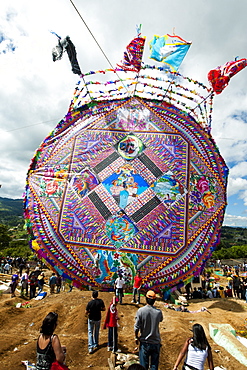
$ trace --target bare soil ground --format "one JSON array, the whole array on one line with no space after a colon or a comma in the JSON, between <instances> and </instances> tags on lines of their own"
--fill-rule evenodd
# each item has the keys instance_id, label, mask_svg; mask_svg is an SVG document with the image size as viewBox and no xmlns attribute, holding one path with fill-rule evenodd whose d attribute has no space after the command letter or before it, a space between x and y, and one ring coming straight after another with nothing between
<instances>
[{"instance_id":1,"label":"bare soil ground","mask_svg":"<svg viewBox=\"0 0 247 370\"><path fill-rule=\"evenodd\" d=\"M49 311L56 311L59 316L58 326L56 332L59 336L62 343L67 346L67 364L71 370L84 370L90 368L97 370L109 369L108 364L108 358L110 354L107 350L107 331L102 329L100 333L100 345L97 351L89 356L87 345L87 320L84 315L86 304L91 298L91 292L74 289L72 292L65 291L58 294L50 295L40 301L32 300L30 308L16 308L15 305L19 302L24 302L21 297L10 298L10 294L1 294L0 299L0 370L25 370L20 361L27 360L35 363L36 351L36 341L39 334L39 329L43 319ZM160 369L168 370L172 369L177 356L185 340L191 335L190 328L197 322L203 325L212 348L215 366L223 366L228 370L241 370L246 368L242 365L223 348L214 343L209 336L208 323L229 323L234 329L246 331L245 322L247 315L247 305L244 301L233 298L228 299L200 300L189 301L189 310L197 310L204 306L210 310L211 314L207 312L194 313L178 312L165 308L164 303L161 299L157 299L156 306L162 310L165 319L160 325L162 343L160 361ZM136 310L145 304L145 298L142 296L142 303L138 306L131 303L132 295L125 295L123 302L118 308L120 318L119 337L119 347L123 353L133 353L135 348L133 324ZM103 299L107 308L114 293L100 292L99 297ZM102 325L105 316L103 312Z\"/></svg>"}]
</instances>

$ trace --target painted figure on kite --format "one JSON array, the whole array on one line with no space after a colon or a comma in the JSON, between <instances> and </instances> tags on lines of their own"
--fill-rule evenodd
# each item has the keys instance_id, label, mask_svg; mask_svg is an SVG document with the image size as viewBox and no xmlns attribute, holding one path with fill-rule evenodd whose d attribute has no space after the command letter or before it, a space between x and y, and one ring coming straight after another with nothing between
<instances>
[{"instance_id":1,"label":"painted figure on kite","mask_svg":"<svg viewBox=\"0 0 247 370\"><path fill-rule=\"evenodd\" d=\"M124 277L127 286L131 286L138 270L143 278L143 287L161 290L187 282L202 272L206 262L217 244L226 206L226 192L228 169L211 135L211 121L213 90L196 81L181 75L177 70L191 44L180 38L164 37L158 43L158 35L150 45L153 59L159 60L158 54L160 45L164 67L144 65L141 60L145 41L139 34L127 47L123 60L116 69L93 71L81 75L67 114L38 148L28 171L25 202L26 227L30 235L30 244L35 253L64 278L72 280L74 285L81 288L93 287L108 290L113 289L114 281L120 272ZM99 73L115 77L106 82L84 81L87 77ZM173 67L168 69L169 62Z\"/></svg>"}]
</instances>

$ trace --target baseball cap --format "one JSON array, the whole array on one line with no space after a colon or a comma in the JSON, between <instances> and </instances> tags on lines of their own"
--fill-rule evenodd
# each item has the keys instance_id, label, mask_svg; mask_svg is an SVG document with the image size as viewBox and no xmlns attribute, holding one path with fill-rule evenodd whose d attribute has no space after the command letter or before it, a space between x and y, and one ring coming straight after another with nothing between
<instances>
[{"instance_id":1,"label":"baseball cap","mask_svg":"<svg viewBox=\"0 0 247 370\"><path fill-rule=\"evenodd\" d=\"M154 291L150 290L146 293L146 296L147 298L156 299L156 295Z\"/></svg>"}]
</instances>

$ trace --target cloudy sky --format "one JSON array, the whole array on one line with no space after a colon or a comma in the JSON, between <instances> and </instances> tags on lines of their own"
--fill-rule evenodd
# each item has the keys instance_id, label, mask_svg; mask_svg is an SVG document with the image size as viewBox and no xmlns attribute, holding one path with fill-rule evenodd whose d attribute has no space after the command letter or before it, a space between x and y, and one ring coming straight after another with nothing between
<instances>
[{"instance_id":1,"label":"cloudy sky","mask_svg":"<svg viewBox=\"0 0 247 370\"><path fill-rule=\"evenodd\" d=\"M192 41L192 45L180 69L180 73L208 85L207 75L210 70L236 58L247 58L247 0L239 0L235 2L228 0L154 0L90 0L41 0L1 0L0 5L0 182L0 197L19 198L23 195L28 167L36 149L47 135L66 114L78 77L72 73L67 55L55 63L52 60L51 50L57 43L57 38L49 31L54 31L63 38L68 34L76 47L78 58L82 72L110 68L109 63L95 41L96 40L113 66L121 59L125 47L136 34L136 24L142 24L142 34L147 39L143 60L146 64L154 64L149 58L148 43L154 35L161 35L174 32L188 41ZM212 134L230 170L228 185L228 204L223 225L247 227L247 68L232 78L228 87L214 99ZM75 11L74 4L82 17Z\"/></svg>"}]
</instances>

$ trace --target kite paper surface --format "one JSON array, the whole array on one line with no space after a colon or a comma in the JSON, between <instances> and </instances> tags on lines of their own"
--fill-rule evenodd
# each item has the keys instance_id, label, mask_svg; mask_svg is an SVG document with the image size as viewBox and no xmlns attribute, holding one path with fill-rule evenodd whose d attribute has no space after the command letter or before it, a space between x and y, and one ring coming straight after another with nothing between
<instances>
[{"instance_id":1,"label":"kite paper surface","mask_svg":"<svg viewBox=\"0 0 247 370\"><path fill-rule=\"evenodd\" d=\"M220 66L208 72L208 79L213 89L216 94L220 94L225 88L228 84L231 78L247 66L247 59L243 57L243 59L232 61L226 63L222 66Z\"/></svg>"},{"instance_id":2,"label":"kite paper surface","mask_svg":"<svg viewBox=\"0 0 247 370\"><path fill-rule=\"evenodd\" d=\"M174 71L177 71L179 68L191 45L191 42L188 42L176 35L170 35L168 34L163 36L159 36L155 35L149 44L150 48L150 58L160 62L166 63L165 64Z\"/></svg>"},{"instance_id":3,"label":"kite paper surface","mask_svg":"<svg viewBox=\"0 0 247 370\"><path fill-rule=\"evenodd\" d=\"M131 286L138 269L144 281L144 288L162 289L168 286L173 286L201 272L217 242L226 204L226 186L228 170L207 128L203 128L192 116L176 106L165 101L134 96L104 100L96 100L80 106L77 89L77 104L72 104L68 113L41 145L32 161L27 177L25 215L32 249L66 279L72 279L75 285L83 288L90 286L108 290L112 288L115 279L120 271L125 277L126 284Z\"/></svg>"},{"instance_id":4,"label":"kite paper surface","mask_svg":"<svg viewBox=\"0 0 247 370\"><path fill-rule=\"evenodd\" d=\"M140 36L135 38L127 45L122 61L117 65L120 67L125 70L140 72L143 52L145 42L145 38Z\"/></svg>"}]
</instances>

